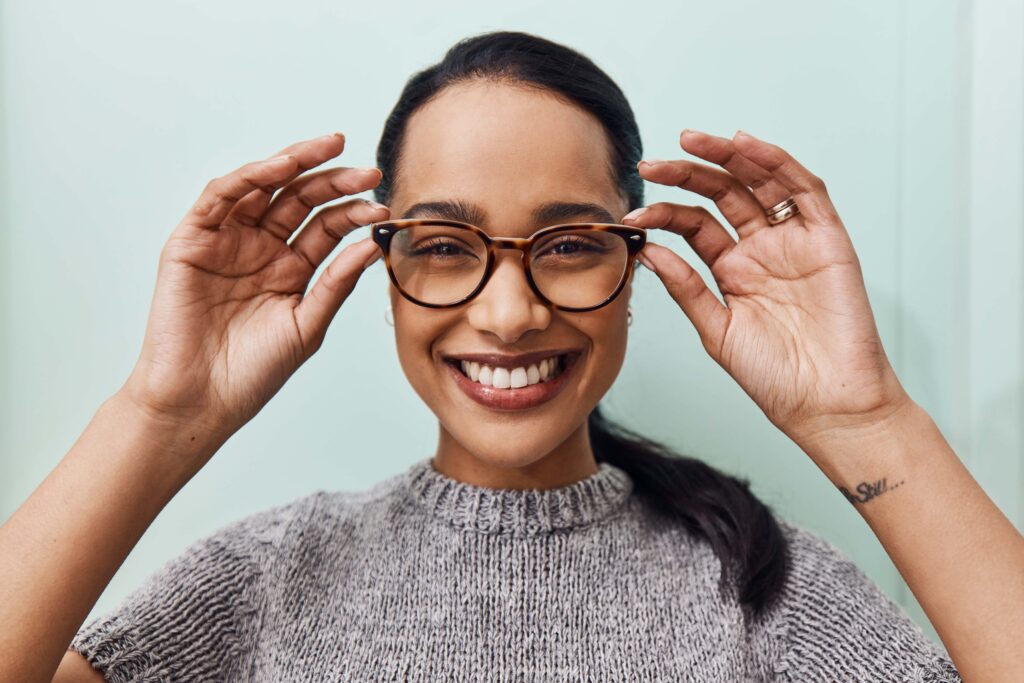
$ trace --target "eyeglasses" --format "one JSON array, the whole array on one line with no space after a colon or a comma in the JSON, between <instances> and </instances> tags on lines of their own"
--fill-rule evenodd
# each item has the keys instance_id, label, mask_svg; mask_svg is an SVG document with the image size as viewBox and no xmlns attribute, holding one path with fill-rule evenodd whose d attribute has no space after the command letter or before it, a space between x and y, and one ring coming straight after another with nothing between
<instances>
[{"instance_id":1,"label":"eyeglasses","mask_svg":"<svg viewBox=\"0 0 1024 683\"><path fill-rule=\"evenodd\" d=\"M493 273L498 249L519 249L522 253L524 271L530 287L542 301L560 310L581 312L597 309L611 302L623 288L634 266L634 257L646 242L646 230L618 224L592 223L562 224L543 228L528 238L493 238L476 225L452 220L410 218L371 224L372 237L382 250L389 277L401 295L413 303L430 308L449 308L465 303L481 292Z\"/></svg>"}]
</instances>

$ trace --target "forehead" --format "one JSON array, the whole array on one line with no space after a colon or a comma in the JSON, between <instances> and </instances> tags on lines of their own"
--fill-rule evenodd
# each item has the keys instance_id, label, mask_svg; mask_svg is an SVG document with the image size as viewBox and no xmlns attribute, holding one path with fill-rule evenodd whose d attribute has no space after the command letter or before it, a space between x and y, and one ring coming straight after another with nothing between
<instances>
[{"instance_id":1,"label":"forehead","mask_svg":"<svg viewBox=\"0 0 1024 683\"><path fill-rule=\"evenodd\" d=\"M598 203L614 214L623 204L610 167L610 144L604 128L594 115L545 91L505 82L473 81L446 88L433 100L416 111L408 120L391 205L401 213L417 203L456 201L482 209L474 222L484 227L535 221L537 207L554 202Z\"/></svg>"}]
</instances>

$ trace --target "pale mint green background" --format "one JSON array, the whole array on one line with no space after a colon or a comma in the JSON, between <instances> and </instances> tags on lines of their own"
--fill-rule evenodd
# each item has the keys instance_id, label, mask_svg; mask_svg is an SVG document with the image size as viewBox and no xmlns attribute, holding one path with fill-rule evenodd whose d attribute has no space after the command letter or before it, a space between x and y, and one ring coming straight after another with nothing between
<instances>
[{"instance_id":1,"label":"pale mint green background","mask_svg":"<svg viewBox=\"0 0 1024 683\"><path fill-rule=\"evenodd\" d=\"M104 399L122 384L139 352L161 245L208 179L302 139L341 129L349 141L339 165L372 165L381 124L407 77L466 34L500 28L530 30L588 53L622 85L639 118L649 158L680 157L677 135L684 126L730 136L739 127L783 146L825 180L858 250L885 347L912 396L929 410L983 486L1019 528L1024 520L1022 296L1024 16L1017 1L937 1L577 3L523 0L514 3L168 2L156 3L1 0L2 227L3 394L0 409L0 519L6 519L61 459ZM383 315L386 277L379 265L371 269L335 321L321 350L163 511L95 607L104 612L184 546L232 520L321 488L361 489L433 453L437 424L403 377ZM605 404L613 415L643 432L752 480L755 491L783 515L826 536L926 625L895 568L866 524L802 452L772 427L745 394L706 356L690 324L650 274L638 279L628 359ZM649 186L649 199L713 205L695 195ZM653 237L696 260L681 238Z\"/></svg>"}]
</instances>

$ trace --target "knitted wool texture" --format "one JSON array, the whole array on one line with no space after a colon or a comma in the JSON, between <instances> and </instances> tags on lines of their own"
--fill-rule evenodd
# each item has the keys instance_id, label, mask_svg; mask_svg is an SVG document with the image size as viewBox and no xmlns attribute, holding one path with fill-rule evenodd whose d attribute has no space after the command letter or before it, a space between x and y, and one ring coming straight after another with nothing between
<instances>
[{"instance_id":1,"label":"knitted wool texture","mask_svg":"<svg viewBox=\"0 0 1024 683\"><path fill-rule=\"evenodd\" d=\"M674 681L961 681L950 659L862 571L830 543L796 525L780 520L792 549L792 568L781 599L768 614L746 629L736 598L718 591L720 564L705 542L692 539L681 525L665 521L637 496L628 473L605 462L588 478L560 488L535 491L491 489L459 482L435 471L429 457L364 492L321 491L242 519L197 542L161 568L112 611L93 620L78 632L71 645L112 683L191 681L433 681Z\"/></svg>"}]
</instances>

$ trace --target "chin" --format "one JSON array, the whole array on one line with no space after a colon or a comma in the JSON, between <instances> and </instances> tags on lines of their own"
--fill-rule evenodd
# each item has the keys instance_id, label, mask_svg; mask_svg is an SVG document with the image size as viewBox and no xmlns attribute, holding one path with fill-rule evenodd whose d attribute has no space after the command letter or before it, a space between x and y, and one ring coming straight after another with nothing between
<instances>
[{"instance_id":1,"label":"chin","mask_svg":"<svg viewBox=\"0 0 1024 683\"><path fill-rule=\"evenodd\" d=\"M527 467L541 460L552 452L576 430L568 429L566 421L558 420L557 433L553 430L544 430L540 424L530 424L526 429L535 431L531 436L524 436L522 423L517 425L509 424L506 428L500 425L489 425L484 429L480 429L479 425L447 426L449 433L459 442L462 447L480 461L498 468L522 468Z\"/></svg>"}]
</instances>

